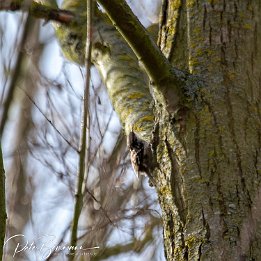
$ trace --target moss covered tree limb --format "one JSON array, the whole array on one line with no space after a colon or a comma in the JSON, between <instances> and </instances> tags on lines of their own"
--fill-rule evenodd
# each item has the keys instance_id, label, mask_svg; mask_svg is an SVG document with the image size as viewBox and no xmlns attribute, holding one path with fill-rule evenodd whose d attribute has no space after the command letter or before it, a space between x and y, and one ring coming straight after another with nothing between
<instances>
[{"instance_id":1,"label":"moss covered tree limb","mask_svg":"<svg viewBox=\"0 0 261 261\"><path fill-rule=\"evenodd\" d=\"M104 18L101 15L95 18L93 31L94 35L94 42L92 50L92 61L100 72L106 86L115 110L119 116L127 134L132 130L141 138L146 141L150 141L151 133L153 128L154 116L152 110L152 98L149 90L147 77L140 67L138 59L122 37L108 20ZM85 33L82 25L86 23L86 13L81 12L81 16L77 10L85 10L85 0L77 4L70 3L70 1L64 1L63 10L52 8L33 2L31 6L22 6L20 1L12 1L12 5L6 6L0 6L1 10L27 10L33 15L39 18L54 20L60 23L57 26L57 35L64 53L67 58L79 64L84 64ZM73 15L77 12L77 16Z\"/></svg>"},{"instance_id":2,"label":"moss covered tree limb","mask_svg":"<svg viewBox=\"0 0 261 261\"><path fill-rule=\"evenodd\" d=\"M141 138L146 141L150 140L153 127L154 119L152 108L152 98L149 90L147 77L139 66L138 60L133 52L121 36L110 22L110 21L101 15L94 17L93 34L92 61L100 73L106 86L113 105L115 110L119 116L127 134L132 130ZM72 24L68 26L61 25L56 28L58 38L61 44L62 49L66 57L71 60L83 65L84 36L85 32L80 30L77 25ZM74 5L65 0L63 7L74 12L79 8L84 7ZM86 24L86 17L84 16L78 18L82 24Z\"/></svg>"},{"instance_id":3,"label":"moss covered tree limb","mask_svg":"<svg viewBox=\"0 0 261 261\"><path fill-rule=\"evenodd\" d=\"M109 1L99 0L98 2L105 8L107 14L117 29L125 39L145 68L147 73L151 80L151 88L155 99L162 105L172 112L176 112L185 105L184 95L184 91L186 84L186 80L187 76L182 72L172 67L172 66L148 33L133 13L130 8L124 0L115 0Z\"/></svg>"},{"instance_id":4,"label":"moss covered tree limb","mask_svg":"<svg viewBox=\"0 0 261 261\"><path fill-rule=\"evenodd\" d=\"M166 58L159 49L156 44L152 39L150 35L142 25L137 18L133 13L130 8L124 0L115 0L109 1L99 0L99 2L106 10L107 14L117 29L124 37L138 58L143 64L150 77L154 82L158 83L162 79L169 76L171 73L171 66Z\"/></svg>"},{"instance_id":5,"label":"moss covered tree limb","mask_svg":"<svg viewBox=\"0 0 261 261\"><path fill-rule=\"evenodd\" d=\"M124 38L135 54L137 58L143 65L151 81L151 90L154 95L155 100L165 107L171 112L174 112L185 106L186 102L184 98L188 83L194 85L190 79L190 75L183 72L173 67L157 45L156 44L152 37L142 25L136 16L135 16L125 0L113 0L111 1L97 0L105 9L108 16L116 28ZM179 10L181 5L180 1L178 1L176 9Z\"/></svg>"}]
</instances>

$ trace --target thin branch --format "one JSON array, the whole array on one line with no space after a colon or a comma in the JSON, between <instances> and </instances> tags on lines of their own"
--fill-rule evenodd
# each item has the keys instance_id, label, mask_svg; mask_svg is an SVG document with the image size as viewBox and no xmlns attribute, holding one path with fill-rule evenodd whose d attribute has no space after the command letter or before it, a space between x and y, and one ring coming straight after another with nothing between
<instances>
[{"instance_id":1,"label":"thin branch","mask_svg":"<svg viewBox=\"0 0 261 261\"><path fill-rule=\"evenodd\" d=\"M142 25L138 19L124 0L98 0L100 4L104 7L109 17L115 26L128 43L138 58L143 64L147 72L151 79L157 84L162 79L166 78L171 74L171 70L172 66L160 50L150 35L147 31Z\"/></svg>"},{"instance_id":2,"label":"thin branch","mask_svg":"<svg viewBox=\"0 0 261 261\"><path fill-rule=\"evenodd\" d=\"M112 22L134 52L138 59L143 65L151 81L151 86L153 89L155 99L166 108L170 112L176 113L180 108L184 106L184 97L187 75L183 72L173 68L170 63L161 51L145 28L142 25L138 19L133 13L131 9L124 0L97 0L103 6Z\"/></svg>"},{"instance_id":3,"label":"thin branch","mask_svg":"<svg viewBox=\"0 0 261 261\"><path fill-rule=\"evenodd\" d=\"M7 217L6 213L5 194L5 173L3 161L3 156L1 146L1 142L0 145L0 260L2 260L3 254L4 241L5 237L6 221Z\"/></svg>"},{"instance_id":4,"label":"thin branch","mask_svg":"<svg viewBox=\"0 0 261 261\"><path fill-rule=\"evenodd\" d=\"M84 92L83 115L83 123L81 133L82 131L81 143L80 147L79 168L78 178L77 191L75 197L74 216L72 225L71 240L71 244L72 248L70 250L69 260L72 261L74 258L75 250L74 246L76 246L77 242L77 232L79 219L83 204L83 197L85 186L85 182L87 174L86 167L86 162L88 166L90 154L90 124L89 103L90 97L89 99L90 85L90 78L91 56L92 43L91 39L92 35L91 34L92 20L93 4L92 0L87 0L87 23L86 46L86 52L85 50L86 58L86 84Z\"/></svg>"},{"instance_id":5,"label":"thin branch","mask_svg":"<svg viewBox=\"0 0 261 261\"><path fill-rule=\"evenodd\" d=\"M64 239L70 228L70 224L66 226L64 230L61 234L60 240L58 241L57 246L62 245L62 244L64 241ZM52 260L55 255L56 253L57 255L57 250L56 252L54 248L51 253L47 259L45 260L48 261Z\"/></svg>"},{"instance_id":6,"label":"thin branch","mask_svg":"<svg viewBox=\"0 0 261 261\"><path fill-rule=\"evenodd\" d=\"M63 24L70 24L70 23L75 21L75 17L73 13L72 12L56 8L53 8L36 2L32 2L30 5L26 5L20 0L14 0L13 1L6 3L4 2L0 2L0 10L7 11L28 11L29 13L30 14L36 18L40 18L45 20L47 21L51 20L56 21Z\"/></svg>"},{"instance_id":7,"label":"thin branch","mask_svg":"<svg viewBox=\"0 0 261 261\"><path fill-rule=\"evenodd\" d=\"M79 153L79 151L77 147L73 144L60 132L52 121L52 120L49 119L42 110L30 96L25 90L21 88L25 93L27 97L31 102L37 109L40 113L53 128L66 143L74 150Z\"/></svg>"},{"instance_id":8,"label":"thin branch","mask_svg":"<svg viewBox=\"0 0 261 261\"><path fill-rule=\"evenodd\" d=\"M131 242L124 245L122 244L118 244L114 246L105 248L102 252L98 253L92 258L93 261L97 260L101 260L124 253L128 252L133 251L137 253L141 253L144 248L149 242L153 240L152 229L151 227L149 230L148 228L143 239L141 240L134 240Z\"/></svg>"}]
</instances>

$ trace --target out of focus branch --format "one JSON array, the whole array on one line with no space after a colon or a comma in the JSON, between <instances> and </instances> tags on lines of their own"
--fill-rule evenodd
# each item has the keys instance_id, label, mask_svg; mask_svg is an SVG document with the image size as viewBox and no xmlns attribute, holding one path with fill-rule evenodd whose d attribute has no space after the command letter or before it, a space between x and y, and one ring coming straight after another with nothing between
<instances>
[{"instance_id":1,"label":"out of focus branch","mask_svg":"<svg viewBox=\"0 0 261 261\"><path fill-rule=\"evenodd\" d=\"M85 183L88 169L87 165L89 164L90 152L90 114L89 110L90 102L90 98L89 96L90 90L91 70L90 72L91 64L91 59L92 41L91 36L92 18L93 4L92 0L87 0L87 18L86 47L85 54L86 76L86 81L84 93L83 110L83 122L81 132L80 156L79 159L79 168L77 190L75 197L74 216L72 225L71 240L71 246L77 246L77 237L78 223L82 208L83 202L83 195L85 191ZM69 261L72 261L74 258L75 248L73 247L70 251Z\"/></svg>"},{"instance_id":2,"label":"out of focus branch","mask_svg":"<svg viewBox=\"0 0 261 261\"><path fill-rule=\"evenodd\" d=\"M43 19L47 21L51 20L59 22L65 24L70 24L71 22L75 22L75 17L73 13L69 11L63 10L57 8L53 8L36 2L33 2L29 5L23 4L21 0L15 0L11 1L5 2L0 2L0 11L19 11L19 10L23 11L27 11L34 17Z\"/></svg>"},{"instance_id":3,"label":"out of focus branch","mask_svg":"<svg viewBox=\"0 0 261 261\"><path fill-rule=\"evenodd\" d=\"M5 173L3 161L3 156L1 146L1 142L0 145L0 258L2 261L3 251L4 241L5 237L6 221L7 216L6 214L5 195Z\"/></svg>"},{"instance_id":4,"label":"out of focus branch","mask_svg":"<svg viewBox=\"0 0 261 261\"><path fill-rule=\"evenodd\" d=\"M2 118L0 124L0 139L2 138L3 132L8 118L8 114L12 103L15 91L19 77L20 72L21 72L24 53L21 51L29 34L32 24L30 15L29 14L25 23L21 41L20 45L18 48L18 55L13 74L11 79L10 84L4 105Z\"/></svg>"},{"instance_id":5,"label":"out of focus branch","mask_svg":"<svg viewBox=\"0 0 261 261\"><path fill-rule=\"evenodd\" d=\"M105 248L103 252L97 253L97 255L93 256L91 260L94 261L103 260L107 258L132 251L139 253L144 249L145 245L149 243L152 239L153 241L152 229L148 229L143 239L141 240L134 240L131 242L127 244L123 245L124 244L119 244L114 246Z\"/></svg>"}]
</instances>

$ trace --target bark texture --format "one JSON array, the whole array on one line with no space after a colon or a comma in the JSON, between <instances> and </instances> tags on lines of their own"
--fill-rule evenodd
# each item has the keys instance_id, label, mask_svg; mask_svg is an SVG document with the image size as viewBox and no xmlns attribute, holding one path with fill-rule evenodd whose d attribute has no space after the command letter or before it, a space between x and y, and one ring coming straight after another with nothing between
<instances>
[{"instance_id":1,"label":"bark texture","mask_svg":"<svg viewBox=\"0 0 261 261\"><path fill-rule=\"evenodd\" d=\"M118 114L127 134L132 130L141 138L148 142L150 138L153 127L154 115L152 110L153 106L153 102L148 85L148 78L141 69L138 61L135 55L121 36L109 21L101 14L95 17L93 33L92 61L98 70L106 86L114 108ZM84 51L85 45L84 40L86 35L84 26L80 30L78 25L75 26L59 26L56 31L64 53L67 58L77 63L84 64ZM74 4L69 1L64 1L64 8L75 12L79 6ZM86 24L86 17L84 15L78 18ZM83 2L82 10L86 9Z\"/></svg>"},{"instance_id":2,"label":"bark texture","mask_svg":"<svg viewBox=\"0 0 261 261\"><path fill-rule=\"evenodd\" d=\"M260 174L261 164L260 148L261 142L261 115L260 111L261 59L261 2L253 0L164 0L162 8L159 43L164 54L175 67L188 71L193 76L173 70L173 74L179 78L187 99L186 104L173 115L164 101L165 95L162 100L150 94L148 83L138 65L138 60L122 38L105 18L97 17L95 23L92 59L101 74L115 109L119 115L127 133L133 130L142 140L151 145L151 165L148 170L151 182L156 188L163 214L165 249L167 260L260 260L261 248L260 220L261 216ZM70 28L60 27L57 34L66 55L77 62L83 63L84 34L71 24ZM171 82L166 81L164 86L171 98ZM65 4L64 8L76 11L75 6ZM155 102L155 119L151 106ZM198 84L198 77L202 83L200 88L195 88Z\"/></svg>"},{"instance_id":3,"label":"bark texture","mask_svg":"<svg viewBox=\"0 0 261 261\"><path fill-rule=\"evenodd\" d=\"M260 1L219 1L186 1L165 1L162 14L161 37L161 47L170 58L172 63L202 77L204 85L198 93L198 100L186 114L184 121L171 123L166 112L158 111L159 125L157 152L158 169L154 172L155 182L163 212L165 249L168 260L260 260L261 255L260 212L260 170L261 164L260 149L261 145L260 132L260 104L261 32ZM177 31L172 26L178 23ZM169 25L172 20L177 21Z\"/></svg>"}]
</instances>

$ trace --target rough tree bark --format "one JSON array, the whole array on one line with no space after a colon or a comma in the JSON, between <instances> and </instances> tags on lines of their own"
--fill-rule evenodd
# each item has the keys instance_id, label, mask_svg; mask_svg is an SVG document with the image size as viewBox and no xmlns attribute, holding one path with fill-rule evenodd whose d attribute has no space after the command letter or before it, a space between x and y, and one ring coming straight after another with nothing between
<instances>
[{"instance_id":1,"label":"rough tree bark","mask_svg":"<svg viewBox=\"0 0 261 261\"><path fill-rule=\"evenodd\" d=\"M107 21L97 18L94 40L93 61L100 72L108 89L113 104L126 128L127 135L132 128L140 138L151 144L152 155L149 155L151 164L147 170L151 181L157 191L163 214L165 251L167 260L257 260L261 255L261 241L259 227L260 212L256 209L260 202L259 190L260 184L260 83L261 56L260 52L261 36L260 5L259 1L232 0L216 1L169 1L165 0L162 9L159 43L163 52L175 67L188 71L191 75L198 75L202 81L201 88L195 90L193 81L188 81L185 73L182 77L189 93L190 105L179 108L179 113L174 114L158 96L154 96L154 122L149 100L153 100L146 88L147 84L141 76L137 60L119 35ZM76 36L70 31L65 42L70 42L73 48L73 54L77 53L77 42L68 40ZM63 45L63 50L72 50ZM79 58L82 54L78 45ZM62 28L64 37L65 28Z\"/></svg>"},{"instance_id":2,"label":"rough tree bark","mask_svg":"<svg viewBox=\"0 0 261 261\"><path fill-rule=\"evenodd\" d=\"M133 131L145 148L142 168L148 173L151 182L157 191L163 214L165 252L167 260L261 260L261 228L260 224L261 212L260 176L261 162L261 127L260 97L261 73L261 2L256 0L163 0L158 43L164 54L173 66L188 72L172 71L175 76L172 81L151 81L150 86L138 64L138 60L121 36L108 21L100 14L96 16L94 31L92 61L100 72L109 93L111 100L125 127L126 135ZM84 37L78 25L84 22L84 15L80 16L78 11L84 9L67 0L64 8L76 13L79 17L78 22L57 28L57 34L65 55L77 63L83 63ZM171 107L172 90L176 95L177 86L181 88L182 97L178 107ZM119 27L107 2L106 9L115 24ZM112 4L123 1L112 0L111 8L116 8ZM119 29L127 31L131 21L127 27Z\"/></svg>"},{"instance_id":3,"label":"rough tree bark","mask_svg":"<svg viewBox=\"0 0 261 261\"><path fill-rule=\"evenodd\" d=\"M204 85L199 92L201 99L200 103L195 103L188 111L182 128L177 128L168 118L168 114L163 110L158 112L165 120L159 122L159 139L157 149L158 168L153 175L157 177L156 187L163 212L165 248L167 260L261 260L260 212L257 208L260 204L260 169L261 165L260 150L260 120L261 54L260 50L261 38L261 1L233 1L229 0L217 1L183 1L179 1L164 1L162 16L160 43L162 49L173 65L198 75L204 80Z\"/></svg>"}]
</instances>

